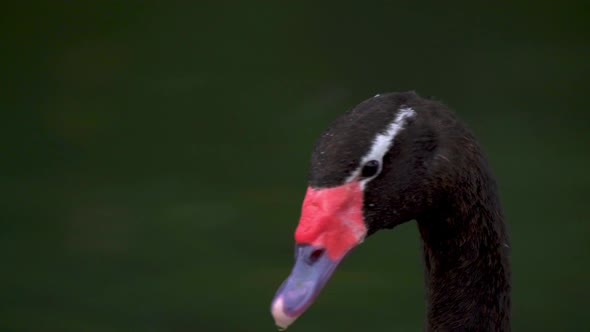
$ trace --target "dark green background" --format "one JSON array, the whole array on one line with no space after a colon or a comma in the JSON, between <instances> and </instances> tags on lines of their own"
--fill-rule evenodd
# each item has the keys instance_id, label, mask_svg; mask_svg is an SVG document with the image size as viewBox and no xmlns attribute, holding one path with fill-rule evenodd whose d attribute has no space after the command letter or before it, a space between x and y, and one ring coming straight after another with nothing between
<instances>
[{"instance_id":1,"label":"dark green background","mask_svg":"<svg viewBox=\"0 0 590 332\"><path fill-rule=\"evenodd\" d=\"M413 90L444 101L469 123L483 145L498 178L512 240L513 286L513 326L516 331L587 331L590 293L589 133L588 92L590 85L589 7L586 2L522 1L512 5L465 1L454 5L447 2L417 3L280 2L152 3L137 1L50 1L4 6L0 15L0 68L2 225L0 232L0 331L275 331L268 309L273 293L291 269L294 230L306 184L308 158L314 140L334 117L377 92ZM425 309L418 234L414 222L370 238L344 262L317 301L292 327L293 331L421 331Z\"/></svg>"}]
</instances>

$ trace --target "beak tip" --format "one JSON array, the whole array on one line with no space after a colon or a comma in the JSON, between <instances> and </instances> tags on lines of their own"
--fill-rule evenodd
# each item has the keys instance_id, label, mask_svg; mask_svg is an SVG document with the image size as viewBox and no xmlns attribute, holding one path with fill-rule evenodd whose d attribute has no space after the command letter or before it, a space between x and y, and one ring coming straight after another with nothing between
<instances>
[{"instance_id":1,"label":"beak tip","mask_svg":"<svg viewBox=\"0 0 590 332\"><path fill-rule=\"evenodd\" d=\"M277 328L281 331L286 330L289 325L295 321L297 317L292 317L286 314L284 310L284 301L281 295L274 300L271 308L271 312L276 324Z\"/></svg>"}]
</instances>

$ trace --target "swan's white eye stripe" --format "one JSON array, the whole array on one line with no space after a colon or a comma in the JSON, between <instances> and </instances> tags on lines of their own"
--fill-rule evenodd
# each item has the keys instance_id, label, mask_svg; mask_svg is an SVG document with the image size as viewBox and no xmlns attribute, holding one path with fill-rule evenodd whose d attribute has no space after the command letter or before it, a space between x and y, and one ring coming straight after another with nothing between
<instances>
[{"instance_id":1,"label":"swan's white eye stripe","mask_svg":"<svg viewBox=\"0 0 590 332\"><path fill-rule=\"evenodd\" d=\"M392 145L395 137L402 129L408 119L415 116L415 111L411 108L405 107L400 109L394 120L389 125L384 133L380 133L373 139L373 143L369 151L361 160L359 167L349 176L348 181L355 179L358 175L365 163L371 160L376 160L382 164L383 157Z\"/></svg>"},{"instance_id":2,"label":"swan's white eye stripe","mask_svg":"<svg viewBox=\"0 0 590 332\"><path fill-rule=\"evenodd\" d=\"M370 160L377 160L380 162L393 143L395 136L402 130L404 125L407 120L415 115L415 111L411 108L401 108L393 122L388 127L386 131L377 135L374 139L369 153L362 158L360 167Z\"/></svg>"}]
</instances>

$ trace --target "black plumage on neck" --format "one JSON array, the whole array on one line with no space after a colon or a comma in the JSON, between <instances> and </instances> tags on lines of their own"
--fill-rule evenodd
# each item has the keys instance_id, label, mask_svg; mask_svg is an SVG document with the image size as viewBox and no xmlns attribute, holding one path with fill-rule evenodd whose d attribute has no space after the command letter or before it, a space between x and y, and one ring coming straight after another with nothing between
<instances>
[{"instance_id":1,"label":"black plumage on neck","mask_svg":"<svg viewBox=\"0 0 590 332\"><path fill-rule=\"evenodd\" d=\"M487 168L485 161L481 162L469 170L464 170L465 175L453 191L449 191L444 203L417 218L423 249L427 303L427 331L510 331L510 269L508 255L510 250L504 224L504 219L496 191L496 185Z\"/></svg>"}]
</instances>

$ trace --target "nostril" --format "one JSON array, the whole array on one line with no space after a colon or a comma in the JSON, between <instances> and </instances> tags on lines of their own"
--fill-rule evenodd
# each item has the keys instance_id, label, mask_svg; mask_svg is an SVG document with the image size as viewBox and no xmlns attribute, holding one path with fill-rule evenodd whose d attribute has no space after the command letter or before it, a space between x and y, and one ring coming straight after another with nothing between
<instances>
[{"instance_id":1,"label":"nostril","mask_svg":"<svg viewBox=\"0 0 590 332\"><path fill-rule=\"evenodd\" d=\"M312 251L308 258L309 263L313 264L314 263L323 255L325 250L323 249L316 249Z\"/></svg>"}]
</instances>

